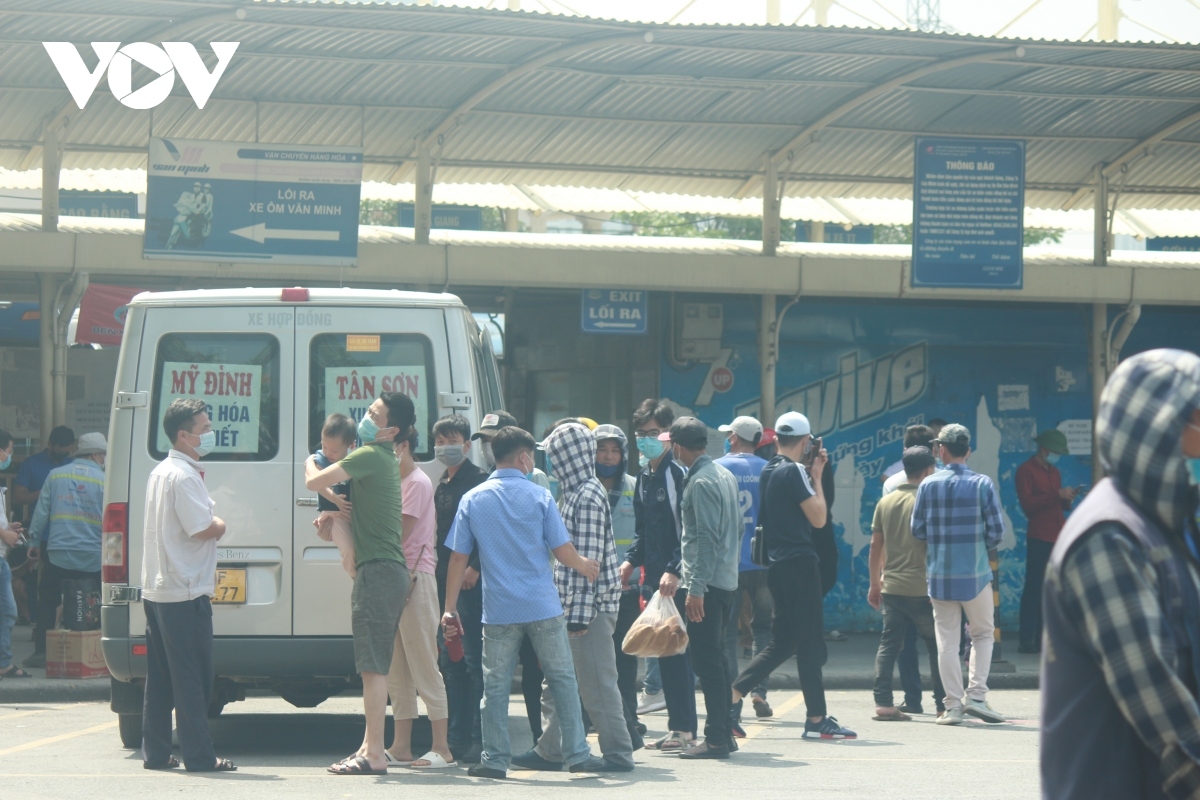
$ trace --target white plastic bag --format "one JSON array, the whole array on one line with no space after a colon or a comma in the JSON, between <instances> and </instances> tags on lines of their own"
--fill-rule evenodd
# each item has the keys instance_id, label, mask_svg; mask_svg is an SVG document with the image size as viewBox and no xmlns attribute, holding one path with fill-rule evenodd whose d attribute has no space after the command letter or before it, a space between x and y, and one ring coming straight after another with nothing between
<instances>
[{"instance_id":1,"label":"white plastic bag","mask_svg":"<svg viewBox=\"0 0 1200 800\"><path fill-rule=\"evenodd\" d=\"M641 614L634 622L622 643L623 653L640 657L667 657L681 654L687 650L689 640L686 629L686 622L680 614L672 598L665 597L656 591Z\"/></svg>"}]
</instances>

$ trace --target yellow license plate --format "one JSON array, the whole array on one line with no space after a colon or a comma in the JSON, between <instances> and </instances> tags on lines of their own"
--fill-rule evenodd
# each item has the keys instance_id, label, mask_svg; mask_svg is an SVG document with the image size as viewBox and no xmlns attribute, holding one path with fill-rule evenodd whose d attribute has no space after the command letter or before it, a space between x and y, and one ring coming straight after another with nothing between
<instances>
[{"instance_id":1,"label":"yellow license plate","mask_svg":"<svg viewBox=\"0 0 1200 800\"><path fill-rule=\"evenodd\" d=\"M218 569L216 575L216 586L212 603L223 604L243 604L247 602L247 569Z\"/></svg>"}]
</instances>

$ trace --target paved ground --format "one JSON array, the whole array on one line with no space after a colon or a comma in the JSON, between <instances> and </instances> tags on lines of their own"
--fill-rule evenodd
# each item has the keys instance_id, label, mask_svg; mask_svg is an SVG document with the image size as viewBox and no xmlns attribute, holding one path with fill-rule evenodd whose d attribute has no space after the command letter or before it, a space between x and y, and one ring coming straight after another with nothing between
<instances>
[{"instance_id":1,"label":"paved ground","mask_svg":"<svg viewBox=\"0 0 1200 800\"><path fill-rule=\"evenodd\" d=\"M434 789L442 798L548 798L560 788L599 789L663 798L733 797L749 799L803 796L808 800L830 797L942 798L952 796L1021 800L1037 798L1037 691L1003 690L992 692L991 705L1014 718L1008 725L987 725L972 721L957 728L936 727L928 714L908 723L873 723L870 692L829 691L830 711L861 734L856 742L812 742L801 739L804 709L798 693L774 692L775 720L746 724L750 736L730 761L689 763L654 752L638 752L638 769L629 775L592 777L513 771L506 783L469 778L462 769L438 773L393 772L385 777L329 777L323 767L354 750L362 736L360 706L355 698L336 698L309 712L300 712L276 698L255 698L232 706L212 726L219 753L238 762L240 771L226 776L143 771L138 754L120 747L115 718L103 703L0 705L0 784L6 797L34 798L182 796L230 800L271 797L396 797L396 790ZM526 749L531 740L518 697L513 699L511 723L515 751ZM644 717L652 732L663 730L664 714Z\"/></svg>"},{"instance_id":2,"label":"paved ground","mask_svg":"<svg viewBox=\"0 0 1200 800\"><path fill-rule=\"evenodd\" d=\"M823 672L827 688L854 690L868 690L873 686L874 662L879 640L878 633L849 634L846 641L828 643L829 659ZM44 669L31 670L35 677L27 680L0 680L0 702L72 702L108 700L110 682L106 679L77 680L46 679ZM1038 685L1039 656L1018 654L1011 643L1006 643L1004 654L1009 672L1001 672L999 666L993 669L989 684L996 689L1036 689ZM770 687L783 690L800 688L794 660L788 662L772 675ZM29 627L21 626L14 629L13 642L17 664L33 652ZM928 676L928 662L922 646L921 661L923 674ZM749 659L742 659L743 668Z\"/></svg>"}]
</instances>

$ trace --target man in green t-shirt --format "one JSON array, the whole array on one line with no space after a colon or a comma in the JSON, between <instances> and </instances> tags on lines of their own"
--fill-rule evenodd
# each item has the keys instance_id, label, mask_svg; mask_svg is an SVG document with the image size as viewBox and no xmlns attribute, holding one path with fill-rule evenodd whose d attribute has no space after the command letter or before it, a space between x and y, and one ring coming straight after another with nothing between
<instances>
[{"instance_id":1,"label":"man in green t-shirt","mask_svg":"<svg viewBox=\"0 0 1200 800\"><path fill-rule=\"evenodd\" d=\"M393 441L410 436L416 418L412 399L400 393L385 392L371 404L357 428L362 445L336 464L320 470L311 456L306 463L306 487L315 491L350 480L352 492L351 518L357 570L352 593L352 626L356 667L362 678L366 731L362 747L352 756L331 766L328 771L337 775L386 774L388 764L384 749L384 729L387 701L386 677L391 663L395 635L408 594L410 579L401 543L401 488L398 465L393 449Z\"/></svg>"},{"instance_id":2,"label":"man in green t-shirt","mask_svg":"<svg viewBox=\"0 0 1200 800\"><path fill-rule=\"evenodd\" d=\"M869 557L870 588L867 601L884 615L881 638L876 660L874 695L877 708L874 719L882 721L903 721L911 718L895 707L892 686L894 665L910 626L914 626L927 646L936 705L939 713L944 709L944 692L939 673L934 623L926 576L926 543L911 536L911 524L917 489L921 482L935 471L935 461L929 447L915 446L904 450L902 463L907 478L896 490L884 496L876 506Z\"/></svg>"}]
</instances>

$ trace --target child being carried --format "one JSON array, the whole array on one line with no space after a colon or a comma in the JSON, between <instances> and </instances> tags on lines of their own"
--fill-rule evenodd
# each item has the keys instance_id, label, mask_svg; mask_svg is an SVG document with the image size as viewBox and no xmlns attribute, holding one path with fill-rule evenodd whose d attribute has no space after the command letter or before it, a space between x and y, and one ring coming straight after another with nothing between
<instances>
[{"instance_id":1,"label":"child being carried","mask_svg":"<svg viewBox=\"0 0 1200 800\"><path fill-rule=\"evenodd\" d=\"M337 546L344 570L353 579L356 575L355 549L350 519L351 508L349 483L340 483L318 491L318 516L314 521L318 536L326 541L331 541ZM328 416L324 423L321 434L321 448L311 456L319 468L324 469L344 459L357 439L357 428L352 419L346 415L335 413Z\"/></svg>"}]
</instances>

